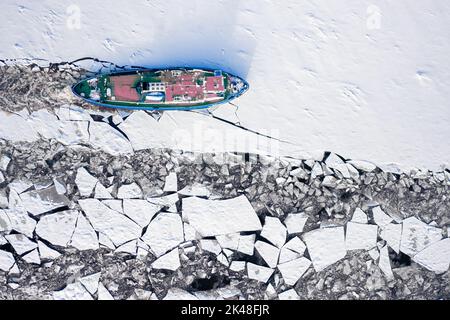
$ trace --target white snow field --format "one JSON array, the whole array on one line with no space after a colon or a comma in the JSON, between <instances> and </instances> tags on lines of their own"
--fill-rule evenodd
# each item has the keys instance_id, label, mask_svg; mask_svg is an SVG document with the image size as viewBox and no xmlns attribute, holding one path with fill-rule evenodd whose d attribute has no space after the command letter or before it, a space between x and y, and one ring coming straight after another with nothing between
<instances>
[{"instance_id":1,"label":"white snow field","mask_svg":"<svg viewBox=\"0 0 450 320\"><path fill-rule=\"evenodd\" d=\"M443 0L404 1L370 0L267 1L263 0L225 1L194 0L190 1L142 0L129 1L109 0L92 1L88 0L68 1L55 0L33 1L3 0L0 6L2 18L0 25L0 59L24 58L43 59L53 62L68 61L89 56L123 65L159 66L193 66L219 68L243 77L251 84L251 90L235 102L238 106L224 105L213 112L218 116L240 123L245 127L290 142L277 145L277 150L255 147L259 152L305 158L321 156L323 151L332 151L350 159L371 161L384 168L392 164L404 170L416 167L437 170L449 165L450 146L448 142L450 135L450 59L450 2ZM200 121L193 113L183 112L176 116L176 125L184 135L196 135L192 131L198 129L191 121ZM221 129L214 133L215 137L228 134ZM163 114L163 118L174 116L172 112ZM234 149L225 143L224 149Z\"/></svg>"}]
</instances>

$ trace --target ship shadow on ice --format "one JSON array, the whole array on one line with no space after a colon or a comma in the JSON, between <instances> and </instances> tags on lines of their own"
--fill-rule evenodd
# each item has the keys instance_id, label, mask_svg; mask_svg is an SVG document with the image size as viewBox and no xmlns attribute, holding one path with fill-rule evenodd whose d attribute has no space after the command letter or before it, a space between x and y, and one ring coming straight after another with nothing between
<instances>
[{"instance_id":1,"label":"ship shadow on ice","mask_svg":"<svg viewBox=\"0 0 450 320\"><path fill-rule=\"evenodd\" d=\"M249 73L256 44L256 39L244 26L239 24L239 0L219 2L212 2L200 5L197 1L191 2L189 11L181 6L169 11L163 11L154 18L158 20L152 25L158 26L158 30L149 30L149 38L148 47L131 54L130 59L134 64L151 68L170 67L194 67L220 69L245 79Z\"/></svg>"}]
</instances>

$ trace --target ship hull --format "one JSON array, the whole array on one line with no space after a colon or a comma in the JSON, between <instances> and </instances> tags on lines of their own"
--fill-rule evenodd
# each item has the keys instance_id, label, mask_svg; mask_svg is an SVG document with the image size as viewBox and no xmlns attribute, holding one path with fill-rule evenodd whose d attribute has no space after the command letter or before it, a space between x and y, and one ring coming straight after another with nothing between
<instances>
[{"instance_id":1,"label":"ship hull","mask_svg":"<svg viewBox=\"0 0 450 320\"><path fill-rule=\"evenodd\" d=\"M238 77L222 71L202 68L165 68L163 69L144 69L115 72L85 79L72 86L72 91L74 95L90 104L101 107L118 109L133 110L163 111L180 110L194 110L205 109L231 102L246 92L249 88L248 82ZM151 82L145 82L147 78L151 78ZM116 93L122 95L117 98ZM125 86L122 85L125 79Z\"/></svg>"}]
</instances>

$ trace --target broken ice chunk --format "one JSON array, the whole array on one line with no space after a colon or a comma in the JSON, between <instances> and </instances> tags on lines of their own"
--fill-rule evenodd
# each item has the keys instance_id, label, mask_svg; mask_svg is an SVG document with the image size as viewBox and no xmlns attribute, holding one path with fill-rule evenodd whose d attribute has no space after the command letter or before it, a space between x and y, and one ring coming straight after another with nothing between
<instances>
[{"instance_id":1,"label":"broken ice chunk","mask_svg":"<svg viewBox=\"0 0 450 320\"><path fill-rule=\"evenodd\" d=\"M389 216L382 210L380 206L378 206L373 208L372 209L373 217L376 224L382 228L384 227L393 221L393 219Z\"/></svg>"},{"instance_id":2,"label":"broken ice chunk","mask_svg":"<svg viewBox=\"0 0 450 320\"><path fill-rule=\"evenodd\" d=\"M126 137L120 132L107 123L99 122L95 121L91 121L89 129L90 137L89 141L92 146L112 155L112 156L116 156L124 154L133 154L133 149L130 143ZM143 137L146 139L148 137Z\"/></svg>"},{"instance_id":3,"label":"broken ice chunk","mask_svg":"<svg viewBox=\"0 0 450 320\"><path fill-rule=\"evenodd\" d=\"M283 246L283 248L285 248L295 252L301 255L303 255L306 249L306 245L297 237L294 237Z\"/></svg>"},{"instance_id":4,"label":"broken ice chunk","mask_svg":"<svg viewBox=\"0 0 450 320\"><path fill-rule=\"evenodd\" d=\"M246 262L244 261L232 261L230 265L230 270L236 272L240 272L245 270Z\"/></svg>"},{"instance_id":5,"label":"broken ice chunk","mask_svg":"<svg viewBox=\"0 0 450 320\"><path fill-rule=\"evenodd\" d=\"M98 288L98 300L103 300L105 301L110 300L114 300L113 296L110 293L102 283L99 283Z\"/></svg>"},{"instance_id":6,"label":"broken ice chunk","mask_svg":"<svg viewBox=\"0 0 450 320\"><path fill-rule=\"evenodd\" d=\"M278 295L280 301L281 300L299 300L300 298L296 291L294 289L290 289L288 290L283 292Z\"/></svg>"},{"instance_id":7,"label":"broken ice chunk","mask_svg":"<svg viewBox=\"0 0 450 320\"><path fill-rule=\"evenodd\" d=\"M178 192L179 194L183 196L196 197L210 197L211 193L207 187L200 184L194 184L190 186L187 186Z\"/></svg>"},{"instance_id":8,"label":"broken ice chunk","mask_svg":"<svg viewBox=\"0 0 450 320\"><path fill-rule=\"evenodd\" d=\"M267 283L272 275L274 271L274 269L269 268L261 266L251 263L247 263L247 273L249 278L255 280L265 283Z\"/></svg>"},{"instance_id":9,"label":"broken ice chunk","mask_svg":"<svg viewBox=\"0 0 450 320\"><path fill-rule=\"evenodd\" d=\"M33 185L30 181L26 180L15 180L8 185L8 186L10 190L14 190L17 194L20 194L31 188Z\"/></svg>"},{"instance_id":10,"label":"broken ice chunk","mask_svg":"<svg viewBox=\"0 0 450 320\"><path fill-rule=\"evenodd\" d=\"M98 232L99 236L99 243L100 245L109 249L114 250L116 249L116 247L113 243L108 237L108 236L101 232Z\"/></svg>"},{"instance_id":11,"label":"broken ice chunk","mask_svg":"<svg viewBox=\"0 0 450 320\"><path fill-rule=\"evenodd\" d=\"M11 160L8 156L4 155L3 154L0 158L0 170L6 171Z\"/></svg>"},{"instance_id":12,"label":"broken ice chunk","mask_svg":"<svg viewBox=\"0 0 450 320\"><path fill-rule=\"evenodd\" d=\"M160 211L162 207L151 203L146 200L136 199L124 199L123 202L123 210L124 214L134 221L143 228L147 226L155 215L156 213Z\"/></svg>"},{"instance_id":13,"label":"broken ice chunk","mask_svg":"<svg viewBox=\"0 0 450 320\"><path fill-rule=\"evenodd\" d=\"M4 210L0 209L0 232L7 232L11 231L11 227L12 228L10 219L6 212Z\"/></svg>"},{"instance_id":14,"label":"broken ice chunk","mask_svg":"<svg viewBox=\"0 0 450 320\"><path fill-rule=\"evenodd\" d=\"M380 268L383 272L388 280L390 280L394 278L394 276L391 267L389 255L387 246L384 246L380 251L379 266Z\"/></svg>"},{"instance_id":15,"label":"broken ice chunk","mask_svg":"<svg viewBox=\"0 0 450 320\"><path fill-rule=\"evenodd\" d=\"M226 256L222 253L220 253L217 257L217 261L221 263L223 265L227 267L229 266L229 262Z\"/></svg>"},{"instance_id":16,"label":"broken ice chunk","mask_svg":"<svg viewBox=\"0 0 450 320\"><path fill-rule=\"evenodd\" d=\"M247 255L252 256L254 253L254 246L256 237L255 233L251 235L241 235L239 239L239 242L237 251L238 251Z\"/></svg>"},{"instance_id":17,"label":"broken ice chunk","mask_svg":"<svg viewBox=\"0 0 450 320\"><path fill-rule=\"evenodd\" d=\"M400 250L404 253L412 257L427 247L436 242L442 239L442 230L428 225L414 217L410 217L403 221L403 230L401 239Z\"/></svg>"},{"instance_id":18,"label":"broken ice chunk","mask_svg":"<svg viewBox=\"0 0 450 320\"><path fill-rule=\"evenodd\" d=\"M78 215L78 211L71 210L67 211L60 212L42 217L39 221L36 227L36 232L38 236L46 240L55 245L66 247L68 244L74 231L76 222Z\"/></svg>"},{"instance_id":19,"label":"broken ice chunk","mask_svg":"<svg viewBox=\"0 0 450 320\"><path fill-rule=\"evenodd\" d=\"M37 222L33 219L32 219L24 209L20 208L16 208L14 209L9 209L3 210L9 218L10 224L9 228L25 235L32 238ZM8 220L3 220L6 221Z\"/></svg>"},{"instance_id":20,"label":"broken ice chunk","mask_svg":"<svg viewBox=\"0 0 450 320\"><path fill-rule=\"evenodd\" d=\"M37 244L25 236L21 234L12 234L10 235L6 235L5 237L14 249L17 254L20 255L33 250L37 248Z\"/></svg>"},{"instance_id":21,"label":"broken ice chunk","mask_svg":"<svg viewBox=\"0 0 450 320\"><path fill-rule=\"evenodd\" d=\"M184 235L181 217L177 214L163 212L156 216L156 217L149 225L146 232L142 237L142 240L149 245L154 254L158 257L177 246L184 241Z\"/></svg>"},{"instance_id":22,"label":"broken ice chunk","mask_svg":"<svg viewBox=\"0 0 450 320\"><path fill-rule=\"evenodd\" d=\"M402 224L397 224L391 223L382 228L381 230L380 237L387 242L388 245L398 254L400 251L400 246L402 234Z\"/></svg>"},{"instance_id":23,"label":"broken ice chunk","mask_svg":"<svg viewBox=\"0 0 450 320\"><path fill-rule=\"evenodd\" d=\"M434 243L429 246L417 254L413 257L413 261L423 266L429 270L439 274L445 273L449 269L450 263L450 238L446 238L442 240Z\"/></svg>"},{"instance_id":24,"label":"broken ice chunk","mask_svg":"<svg viewBox=\"0 0 450 320\"><path fill-rule=\"evenodd\" d=\"M216 236L216 238L222 248L222 249L226 249L237 250L238 248L239 243L240 235L239 233L233 233L235 234L222 235Z\"/></svg>"},{"instance_id":25,"label":"broken ice chunk","mask_svg":"<svg viewBox=\"0 0 450 320\"><path fill-rule=\"evenodd\" d=\"M88 221L81 212L78 217L75 230L71 238L70 245L76 248L81 251L88 250L95 250L99 248L98 238L96 233L91 225Z\"/></svg>"},{"instance_id":26,"label":"broken ice chunk","mask_svg":"<svg viewBox=\"0 0 450 320\"><path fill-rule=\"evenodd\" d=\"M371 258L376 262L379 257L379 252L378 248L374 248L370 250L368 251L370 252L368 252Z\"/></svg>"},{"instance_id":27,"label":"broken ice chunk","mask_svg":"<svg viewBox=\"0 0 450 320\"><path fill-rule=\"evenodd\" d=\"M3 271L7 272L14 266L15 262L14 256L9 252L2 250L0 250L0 270Z\"/></svg>"},{"instance_id":28,"label":"broken ice chunk","mask_svg":"<svg viewBox=\"0 0 450 320\"><path fill-rule=\"evenodd\" d=\"M115 251L115 253L126 253L135 256L137 255L137 244L138 240L132 240L118 247Z\"/></svg>"},{"instance_id":29,"label":"broken ice chunk","mask_svg":"<svg viewBox=\"0 0 450 320\"><path fill-rule=\"evenodd\" d=\"M362 209L358 208L356 208L353 214L352 219L351 221L355 223L367 224L368 222L368 218L366 214Z\"/></svg>"},{"instance_id":30,"label":"broken ice chunk","mask_svg":"<svg viewBox=\"0 0 450 320\"><path fill-rule=\"evenodd\" d=\"M174 193L166 196L153 198L147 198L147 201L155 205L166 208L168 212L176 213L177 209L176 204L179 200L178 194Z\"/></svg>"},{"instance_id":31,"label":"broken ice chunk","mask_svg":"<svg viewBox=\"0 0 450 320\"><path fill-rule=\"evenodd\" d=\"M81 283L86 289L92 295L96 293L98 289L101 272L97 272L99 273L92 274L88 276L83 277L79 280Z\"/></svg>"},{"instance_id":32,"label":"broken ice chunk","mask_svg":"<svg viewBox=\"0 0 450 320\"><path fill-rule=\"evenodd\" d=\"M61 254L57 251L50 248L42 242L40 241L38 241L38 246L39 252L41 259L44 259L53 260L59 257Z\"/></svg>"},{"instance_id":33,"label":"broken ice chunk","mask_svg":"<svg viewBox=\"0 0 450 320\"><path fill-rule=\"evenodd\" d=\"M227 200L208 200L195 197L183 199L183 219L191 224L201 236L206 237L248 231L254 231L261 230L261 224L257 215L247 198L244 195L236 198Z\"/></svg>"},{"instance_id":34,"label":"broken ice chunk","mask_svg":"<svg viewBox=\"0 0 450 320\"><path fill-rule=\"evenodd\" d=\"M300 258L301 256L300 254L284 247L280 250L279 264L281 264Z\"/></svg>"},{"instance_id":35,"label":"broken ice chunk","mask_svg":"<svg viewBox=\"0 0 450 320\"><path fill-rule=\"evenodd\" d=\"M217 255L221 252L221 248L219 244L216 240L205 239L201 239L203 240L200 240L200 246L202 250L210 252L216 255Z\"/></svg>"},{"instance_id":36,"label":"broken ice chunk","mask_svg":"<svg viewBox=\"0 0 450 320\"><path fill-rule=\"evenodd\" d=\"M77 282L69 284L62 290L60 291L53 292L53 296L54 300L93 300L92 296L89 293L81 283L77 281Z\"/></svg>"},{"instance_id":37,"label":"broken ice chunk","mask_svg":"<svg viewBox=\"0 0 450 320\"><path fill-rule=\"evenodd\" d=\"M112 199L111 193L99 182L98 181L95 187L94 198L99 199Z\"/></svg>"},{"instance_id":38,"label":"broken ice chunk","mask_svg":"<svg viewBox=\"0 0 450 320\"><path fill-rule=\"evenodd\" d=\"M180 266L181 265L180 261L178 248L176 248L164 255L159 258L151 264L152 268L157 269L163 269L172 271L176 271Z\"/></svg>"},{"instance_id":39,"label":"broken ice chunk","mask_svg":"<svg viewBox=\"0 0 450 320\"><path fill-rule=\"evenodd\" d=\"M315 162L314 166L312 167L311 174L311 179L315 179L318 176L322 176L323 174L323 172L321 164L319 162Z\"/></svg>"},{"instance_id":40,"label":"broken ice chunk","mask_svg":"<svg viewBox=\"0 0 450 320\"><path fill-rule=\"evenodd\" d=\"M306 258L302 257L295 260L290 261L279 265L277 267L280 271L283 278L287 286L294 286L297 282L303 275L311 265L311 261Z\"/></svg>"},{"instance_id":41,"label":"broken ice chunk","mask_svg":"<svg viewBox=\"0 0 450 320\"><path fill-rule=\"evenodd\" d=\"M347 250L368 250L376 246L378 231L378 226L351 222L348 222L346 229L346 246Z\"/></svg>"},{"instance_id":42,"label":"broken ice chunk","mask_svg":"<svg viewBox=\"0 0 450 320\"><path fill-rule=\"evenodd\" d=\"M30 213L33 215L38 215L60 208L67 206L70 202L67 197L58 193L54 185L50 187L45 189L29 191L21 194L20 197L21 198L23 207Z\"/></svg>"},{"instance_id":43,"label":"broken ice chunk","mask_svg":"<svg viewBox=\"0 0 450 320\"><path fill-rule=\"evenodd\" d=\"M307 221L308 217L305 213L291 213L293 214L288 214L288 215L284 221L285 226L286 225L288 232L288 234L292 234L299 233L303 232L303 229Z\"/></svg>"},{"instance_id":44,"label":"broken ice chunk","mask_svg":"<svg viewBox=\"0 0 450 320\"><path fill-rule=\"evenodd\" d=\"M183 223L184 235L185 241L190 241L197 240L197 237L195 229L187 223Z\"/></svg>"},{"instance_id":45,"label":"broken ice chunk","mask_svg":"<svg viewBox=\"0 0 450 320\"><path fill-rule=\"evenodd\" d=\"M37 249L35 249L28 253L23 256L22 257L23 260L27 262L27 263L40 265L41 263L40 257Z\"/></svg>"},{"instance_id":46,"label":"broken ice chunk","mask_svg":"<svg viewBox=\"0 0 450 320\"><path fill-rule=\"evenodd\" d=\"M198 300L198 298L194 295L186 291L179 288L170 288L167 294L164 298L163 300L177 300L175 301L184 300Z\"/></svg>"},{"instance_id":47,"label":"broken ice chunk","mask_svg":"<svg viewBox=\"0 0 450 320\"><path fill-rule=\"evenodd\" d=\"M5 178L2 172L0 170L0 184L4 182L5 180Z\"/></svg>"},{"instance_id":48,"label":"broken ice chunk","mask_svg":"<svg viewBox=\"0 0 450 320\"><path fill-rule=\"evenodd\" d=\"M105 205L109 208L120 213L124 213L123 208L123 201L121 200L102 200L101 203Z\"/></svg>"},{"instance_id":49,"label":"broken ice chunk","mask_svg":"<svg viewBox=\"0 0 450 320\"><path fill-rule=\"evenodd\" d=\"M127 185L123 185L119 188L117 196L120 199L138 199L142 198L142 191L140 187L135 183L134 183Z\"/></svg>"},{"instance_id":50,"label":"broken ice chunk","mask_svg":"<svg viewBox=\"0 0 450 320\"><path fill-rule=\"evenodd\" d=\"M171 172L166 178L164 187L163 191L166 192L176 192L178 189L177 180L177 176L175 172Z\"/></svg>"},{"instance_id":51,"label":"broken ice chunk","mask_svg":"<svg viewBox=\"0 0 450 320\"><path fill-rule=\"evenodd\" d=\"M89 197L92 193L98 181L98 179L94 177L84 168L79 168L77 171L75 182L79 191L81 196L84 197Z\"/></svg>"},{"instance_id":52,"label":"broken ice chunk","mask_svg":"<svg viewBox=\"0 0 450 320\"><path fill-rule=\"evenodd\" d=\"M262 241L258 241L255 243L255 247L258 252L267 264L269 267L274 268L277 266L280 252L280 249L272 245Z\"/></svg>"},{"instance_id":53,"label":"broken ice chunk","mask_svg":"<svg viewBox=\"0 0 450 320\"><path fill-rule=\"evenodd\" d=\"M126 216L109 208L96 199L85 199L77 201L86 215L89 221L97 232L102 232L113 242L115 246L119 246L131 240L138 239L142 232L142 228Z\"/></svg>"},{"instance_id":54,"label":"broken ice chunk","mask_svg":"<svg viewBox=\"0 0 450 320\"><path fill-rule=\"evenodd\" d=\"M261 236L268 240L270 242L277 247L280 248L284 245L286 240L287 230L285 226L281 222L277 217L271 217L267 216L265 219L265 223L261 232Z\"/></svg>"},{"instance_id":55,"label":"broken ice chunk","mask_svg":"<svg viewBox=\"0 0 450 320\"><path fill-rule=\"evenodd\" d=\"M347 251L346 248L344 236L344 227L336 227L334 228L323 228L314 230L305 234L304 239L315 270L319 272L345 257Z\"/></svg>"}]
</instances>

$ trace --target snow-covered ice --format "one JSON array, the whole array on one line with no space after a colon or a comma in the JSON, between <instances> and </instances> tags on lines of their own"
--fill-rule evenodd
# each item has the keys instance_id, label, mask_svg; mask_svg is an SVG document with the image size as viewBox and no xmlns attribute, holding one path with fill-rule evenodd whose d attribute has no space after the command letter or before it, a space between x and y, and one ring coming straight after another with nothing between
<instances>
[{"instance_id":1,"label":"snow-covered ice","mask_svg":"<svg viewBox=\"0 0 450 320\"><path fill-rule=\"evenodd\" d=\"M398 224L390 223L381 229L380 236L382 239L386 241L389 247L393 249L396 253L400 253L400 246L402 235L402 224Z\"/></svg>"},{"instance_id":2,"label":"snow-covered ice","mask_svg":"<svg viewBox=\"0 0 450 320\"><path fill-rule=\"evenodd\" d=\"M412 257L427 247L436 242L442 239L442 230L434 227L432 227L414 217L410 217L403 221L403 228L400 247L400 251Z\"/></svg>"},{"instance_id":3,"label":"snow-covered ice","mask_svg":"<svg viewBox=\"0 0 450 320\"><path fill-rule=\"evenodd\" d=\"M210 200L194 197L183 199L183 219L189 223L198 233L204 237L228 234L245 231L254 231L261 230L262 226L255 211L248 200L244 195L236 198L227 200Z\"/></svg>"},{"instance_id":4,"label":"snow-covered ice","mask_svg":"<svg viewBox=\"0 0 450 320\"><path fill-rule=\"evenodd\" d=\"M323 228L314 230L309 232L304 235L304 239L315 270L319 272L336 262L345 257L347 251L344 236L344 227L334 227L332 228Z\"/></svg>"},{"instance_id":5,"label":"snow-covered ice","mask_svg":"<svg viewBox=\"0 0 450 320\"><path fill-rule=\"evenodd\" d=\"M176 248L171 251L160 257L151 264L152 268L157 269L163 269L173 271L177 270L180 266L181 264L180 262L178 248Z\"/></svg>"},{"instance_id":6,"label":"snow-covered ice","mask_svg":"<svg viewBox=\"0 0 450 320\"><path fill-rule=\"evenodd\" d=\"M263 228L260 235L269 241L274 245L280 248L285 244L287 234L287 230L285 226L281 222L278 218L274 217L266 217Z\"/></svg>"},{"instance_id":7,"label":"snow-covered ice","mask_svg":"<svg viewBox=\"0 0 450 320\"><path fill-rule=\"evenodd\" d=\"M255 244L255 248L267 264L269 267L274 268L277 266L280 252L280 249L268 243L261 241L257 241Z\"/></svg>"},{"instance_id":8,"label":"snow-covered ice","mask_svg":"<svg viewBox=\"0 0 450 320\"><path fill-rule=\"evenodd\" d=\"M40 237L46 240L55 245L66 247L70 240L74 231L77 219L79 212L74 210L67 211L59 212L49 215L43 216L39 221L36 226L36 234Z\"/></svg>"},{"instance_id":9,"label":"snow-covered ice","mask_svg":"<svg viewBox=\"0 0 450 320\"><path fill-rule=\"evenodd\" d=\"M156 216L148 226L146 232L142 237L142 240L149 245L154 254L158 257L177 246L184 241L184 237L183 226L181 218L178 214L162 212Z\"/></svg>"},{"instance_id":10,"label":"snow-covered ice","mask_svg":"<svg viewBox=\"0 0 450 320\"><path fill-rule=\"evenodd\" d=\"M450 238L446 238L432 244L414 256L413 259L414 261L428 269L439 274L444 273L449 270L450 262Z\"/></svg>"},{"instance_id":11,"label":"snow-covered ice","mask_svg":"<svg viewBox=\"0 0 450 320\"><path fill-rule=\"evenodd\" d=\"M378 229L378 225L373 225L349 222L346 227L346 246L347 250L368 250L375 247L377 242Z\"/></svg>"},{"instance_id":12,"label":"snow-covered ice","mask_svg":"<svg viewBox=\"0 0 450 320\"><path fill-rule=\"evenodd\" d=\"M290 286L294 286L301 277L307 270L311 266L311 261L303 257L278 265L277 268L279 269L286 284Z\"/></svg>"},{"instance_id":13,"label":"snow-covered ice","mask_svg":"<svg viewBox=\"0 0 450 320\"><path fill-rule=\"evenodd\" d=\"M287 215L286 219L284 220L284 224L286 225L288 233L291 234L299 233L303 232L303 229L307 221L308 217L306 214L302 213L292 213Z\"/></svg>"},{"instance_id":14,"label":"snow-covered ice","mask_svg":"<svg viewBox=\"0 0 450 320\"><path fill-rule=\"evenodd\" d=\"M274 269L261 266L251 263L247 263L247 273L249 278L252 279L265 283L267 283L270 278L274 272Z\"/></svg>"}]
</instances>

